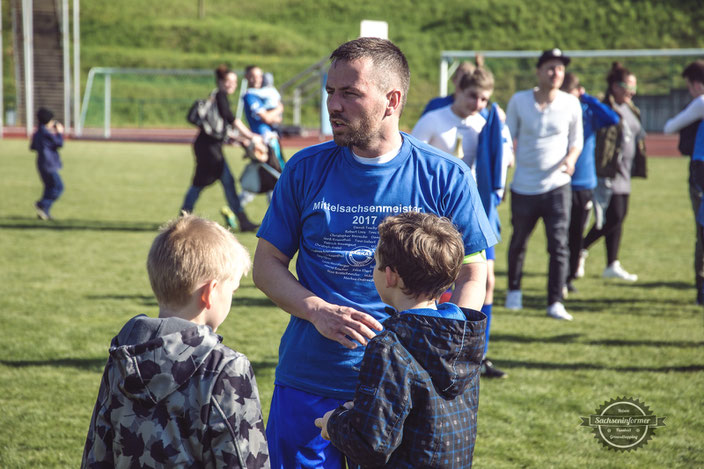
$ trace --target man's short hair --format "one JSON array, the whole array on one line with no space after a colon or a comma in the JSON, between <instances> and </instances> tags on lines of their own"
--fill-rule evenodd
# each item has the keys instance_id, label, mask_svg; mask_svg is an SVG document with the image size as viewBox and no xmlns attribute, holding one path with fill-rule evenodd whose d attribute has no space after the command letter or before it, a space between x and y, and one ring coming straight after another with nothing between
<instances>
[{"instance_id":1,"label":"man's short hair","mask_svg":"<svg viewBox=\"0 0 704 469\"><path fill-rule=\"evenodd\" d=\"M575 89L580 88L580 81L577 75L566 71L563 82L560 88L560 90L568 93Z\"/></svg>"},{"instance_id":2,"label":"man's short hair","mask_svg":"<svg viewBox=\"0 0 704 469\"><path fill-rule=\"evenodd\" d=\"M689 80L691 82L699 82L704 84L704 60L699 59L689 64L682 72L682 77Z\"/></svg>"},{"instance_id":3,"label":"man's short hair","mask_svg":"<svg viewBox=\"0 0 704 469\"><path fill-rule=\"evenodd\" d=\"M460 90L465 90L471 87L477 88L481 90L493 91L494 87L494 77L490 70L483 67L478 67L472 72L464 75L460 81L458 86Z\"/></svg>"},{"instance_id":4,"label":"man's short hair","mask_svg":"<svg viewBox=\"0 0 704 469\"><path fill-rule=\"evenodd\" d=\"M349 62L364 59L371 59L376 73L376 86L383 91L387 91L389 86L400 87L402 94L401 111L405 105L410 83L410 69L406 58L400 49L389 40L370 37L363 37L345 43L339 46L330 56L331 63L334 64L339 61Z\"/></svg>"},{"instance_id":5,"label":"man's short hair","mask_svg":"<svg viewBox=\"0 0 704 469\"><path fill-rule=\"evenodd\" d=\"M439 298L455 281L462 265L464 254L464 245L461 235L449 219L426 213L410 212L386 218L379 226L379 240L376 252L377 256L378 268L383 271L388 266L400 276L404 284L404 293L415 298L422 296L430 298Z\"/></svg>"},{"instance_id":6,"label":"man's short hair","mask_svg":"<svg viewBox=\"0 0 704 469\"><path fill-rule=\"evenodd\" d=\"M154 240L148 255L147 268L152 289L160 305L181 306L186 304L195 288L201 283L213 280L224 281L230 279L238 279L249 271L251 263L249 254L232 233L216 223L193 215L187 214L169 222L160 231Z\"/></svg>"}]
</instances>

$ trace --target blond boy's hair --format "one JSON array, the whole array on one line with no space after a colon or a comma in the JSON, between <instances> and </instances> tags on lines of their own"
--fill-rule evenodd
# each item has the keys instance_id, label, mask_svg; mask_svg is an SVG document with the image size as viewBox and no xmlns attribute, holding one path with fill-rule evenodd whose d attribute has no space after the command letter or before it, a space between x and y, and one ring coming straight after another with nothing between
<instances>
[{"instance_id":1,"label":"blond boy's hair","mask_svg":"<svg viewBox=\"0 0 704 469\"><path fill-rule=\"evenodd\" d=\"M378 228L379 240L376 252L378 269L384 271L388 266L400 276L404 284L403 293L414 298L422 297L437 299L455 282L461 268L464 255L464 245L461 235L449 219L428 213L409 212L384 219Z\"/></svg>"},{"instance_id":2,"label":"blond boy's hair","mask_svg":"<svg viewBox=\"0 0 704 469\"><path fill-rule=\"evenodd\" d=\"M459 89L462 90L472 87L487 91L493 91L494 87L494 77L490 70L479 65L472 73L465 74L460 81L459 85Z\"/></svg>"},{"instance_id":3,"label":"blond boy's hair","mask_svg":"<svg viewBox=\"0 0 704 469\"><path fill-rule=\"evenodd\" d=\"M203 282L214 280L224 281L231 279L238 279L249 272L251 264L249 253L237 240L233 234L215 222L188 214L171 221L164 226L154 240L148 255L147 268L152 289L160 305L181 306L187 304L194 290Z\"/></svg>"}]
</instances>

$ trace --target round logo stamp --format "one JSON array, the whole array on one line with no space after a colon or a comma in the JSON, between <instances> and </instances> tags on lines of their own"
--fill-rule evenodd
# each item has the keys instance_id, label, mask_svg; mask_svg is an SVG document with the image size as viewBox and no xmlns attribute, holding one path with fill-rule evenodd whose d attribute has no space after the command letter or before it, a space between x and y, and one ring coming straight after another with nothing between
<instances>
[{"instance_id":1,"label":"round logo stamp","mask_svg":"<svg viewBox=\"0 0 704 469\"><path fill-rule=\"evenodd\" d=\"M345 257L348 264L352 266L361 267L368 265L374 261L374 250L366 247L358 247L346 253Z\"/></svg>"},{"instance_id":2,"label":"round logo stamp","mask_svg":"<svg viewBox=\"0 0 704 469\"><path fill-rule=\"evenodd\" d=\"M644 445L653 437L656 428L665 426L664 421L665 417L658 417L651 412L648 406L636 399L624 397L610 400L598 408L595 413L587 417L581 417L582 422L579 426L592 428L596 439L609 449L617 451L628 451L635 450Z\"/></svg>"}]
</instances>

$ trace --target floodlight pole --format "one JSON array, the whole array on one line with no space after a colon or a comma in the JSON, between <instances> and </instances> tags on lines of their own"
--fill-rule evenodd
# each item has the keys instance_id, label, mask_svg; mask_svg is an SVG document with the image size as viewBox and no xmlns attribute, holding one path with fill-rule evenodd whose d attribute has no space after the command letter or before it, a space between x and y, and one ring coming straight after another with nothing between
<instances>
[{"instance_id":1,"label":"floodlight pole","mask_svg":"<svg viewBox=\"0 0 704 469\"><path fill-rule=\"evenodd\" d=\"M74 47L73 58L74 70L73 77L74 91L73 96L74 126L75 136L82 136L82 126L79 119L80 107L80 30L79 7L80 0L73 0L73 43Z\"/></svg>"},{"instance_id":2,"label":"floodlight pole","mask_svg":"<svg viewBox=\"0 0 704 469\"><path fill-rule=\"evenodd\" d=\"M34 127L33 118L34 111L33 92L34 85L33 66L33 0L22 0L23 6L22 16L23 22L24 69L25 71L25 122L27 137L31 136Z\"/></svg>"},{"instance_id":3,"label":"floodlight pole","mask_svg":"<svg viewBox=\"0 0 704 469\"><path fill-rule=\"evenodd\" d=\"M4 138L3 137L4 113L4 95L3 62L3 58L2 53L3 49L2 42L2 35L3 31L2 24L2 0L0 0L0 139Z\"/></svg>"},{"instance_id":4,"label":"floodlight pole","mask_svg":"<svg viewBox=\"0 0 704 469\"><path fill-rule=\"evenodd\" d=\"M69 11L68 0L62 0L62 38L63 60L64 90L64 115L63 117L66 135L70 133L71 126L70 111L70 95L71 89L69 39Z\"/></svg>"}]
</instances>

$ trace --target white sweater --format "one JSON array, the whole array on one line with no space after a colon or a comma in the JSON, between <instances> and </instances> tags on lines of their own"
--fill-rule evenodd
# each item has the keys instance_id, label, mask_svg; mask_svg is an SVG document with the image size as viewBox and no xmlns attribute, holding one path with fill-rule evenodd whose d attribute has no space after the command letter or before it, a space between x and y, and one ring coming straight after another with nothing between
<instances>
[{"instance_id":1,"label":"white sweater","mask_svg":"<svg viewBox=\"0 0 704 469\"><path fill-rule=\"evenodd\" d=\"M562 170L562 163L570 148L576 148L581 152L583 144L582 110L578 98L560 90L553 101L540 110L534 98L534 89L517 92L513 95L508 105L506 123L517 141L516 154L516 164L511 189L517 193L525 195L533 195L542 194L570 183L571 177Z\"/></svg>"}]
</instances>

